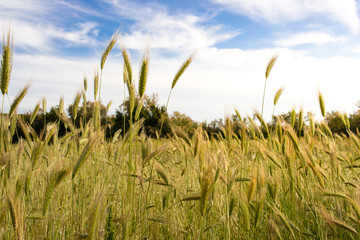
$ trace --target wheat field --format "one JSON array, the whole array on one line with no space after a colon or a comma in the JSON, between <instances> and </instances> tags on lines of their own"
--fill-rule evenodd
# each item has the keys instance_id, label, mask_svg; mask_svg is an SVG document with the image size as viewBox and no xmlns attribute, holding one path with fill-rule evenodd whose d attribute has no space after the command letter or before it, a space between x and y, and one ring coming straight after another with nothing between
<instances>
[{"instance_id":1,"label":"wheat field","mask_svg":"<svg viewBox=\"0 0 360 240\"><path fill-rule=\"evenodd\" d=\"M302 109L297 119L293 115L290 125L278 117L275 128L269 128L262 118L262 113L255 113L257 121L250 118L242 118L237 110L241 126L240 132L234 132L232 119L227 118L218 140L208 136L200 126L191 137L179 128L173 127L173 138L150 138L141 131L143 123L139 116L142 104L135 105L135 96L139 94L141 103L145 92L150 58L149 48L145 50L140 69L138 89L135 89L130 57L125 45L121 47L124 63L124 82L128 90L131 114L130 127L126 134L117 131L111 139L105 139L106 128L100 124L100 101L102 73L107 57L120 36L115 32L100 61L100 69L94 80L94 97L96 104L90 121L78 129L64 111L60 101L57 122L46 122L46 129L39 136L34 130L16 111L31 85L26 85L13 100L9 113L1 114L0 143L0 233L1 239L359 239L360 225L360 206L359 177L360 141L358 135L349 131L347 136L334 135L324 121L316 122L311 115L308 126L304 124ZM1 90L5 98L10 81L13 56L10 30L3 43L1 69ZM183 73L195 58L193 53L180 67L172 82L166 108L170 101L171 93ZM17 123L26 135L16 143L12 142ZM81 92L75 97L73 113L76 117L81 96ZM58 137L60 122L67 127L66 136ZM270 60L266 73L266 79L276 60L277 54ZM325 112L323 97L319 92L320 111ZM274 108L283 90L279 89L274 100ZM39 111L40 103L34 109L34 116ZM303 137L296 130L304 130Z\"/></svg>"}]
</instances>

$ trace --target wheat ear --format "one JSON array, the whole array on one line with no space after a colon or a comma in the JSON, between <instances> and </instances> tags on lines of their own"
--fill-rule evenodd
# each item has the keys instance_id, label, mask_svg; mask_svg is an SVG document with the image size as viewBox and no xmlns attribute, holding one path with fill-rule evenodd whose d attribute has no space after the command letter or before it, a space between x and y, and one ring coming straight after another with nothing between
<instances>
[{"instance_id":1,"label":"wheat ear","mask_svg":"<svg viewBox=\"0 0 360 240\"><path fill-rule=\"evenodd\" d=\"M59 103L59 113L62 114L64 110L64 96L61 96Z\"/></svg>"},{"instance_id":2,"label":"wheat ear","mask_svg":"<svg viewBox=\"0 0 360 240\"><path fill-rule=\"evenodd\" d=\"M119 37L119 31L116 31L113 35L103 54L101 58L100 67L101 71L100 78L99 95L99 99L101 94L102 80L102 74L105 62L112 49L116 43Z\"/></svg>"},{"instance_id":3,"label":"wheat ear","mask_svg":"<svg viewBox=\"0 0 360 240\"><path fill-rule=\"evenodd\" d=\"M325 117L325 106L323 96L319 90L318 95L318 99L321 112L322 116Z\"/></svg>"},{"instance_id":4,"label":"wheat ear","mask_svg":"<svg viewBox=\"0 0 360 240\"><path fill-rule=\"evenodd\" d=\"M130 83L131 85L132 81L132 69L131 65L130 56L126 48L124 47L126 46L122 46L121 49L124 62L124 63L126 70L127 75L126 77ZM126 81L124 77L124 82ZM125 71L124 72L125 74Z\"/></svg>"},{"instance_id":5,"label":"wheat ear","mask_svg":"<svg viewBox=\"0 0 360 240\"><path fill-rule=\"evenodd\" d=\"M77 113L81 97L81 92L79 91L76 95L74 99L73 107L72 111L73 109L73 116L74 122L77 117Z\"/></svg>"},{"instance_id":6,"label":"wheat ear","mask_svg":"<svg viewBox=\"0 0 360 240\"><path fill-rule=\"evenodd\" d=\"M3 36L3 48L1 66L0 72L1 80L1 91L3 95L7 94L8 92L8 88L10 80L13 62L13 53L12 38L11 31L9 28L6 39L5 41L5 36Z\"/></svg>"},{"instance_id":7,"label":"wheat ear","mask_svg":"<svg viewBox=\"0 0 360 240\"><path fill-rule=\"evenodd\" d=\"M17 95L13 101L13 103L11 105L9 113L9 117L11 118L13 114L14 114L18 107L18 106L27 93L30 87L31 83L29 83L24 86L24 87Z\"/></svg>"},{"instance_id":8,"label":"wheat ear","mask_svg":"<svg viewBox=\"0 0 360 240\"><path fill-rule=\"evenodd\" d=\"M40 102L38 102L35 107L31 115L30 120L30 124L32 124L35 119L36 116L40 108Z\"/></svg>"},{"instance_id":9,"label":"wheat ear","mask_svg":"<svg viewBox=\"0 0 360 240\"><path fill-rule=\"evenodd\" d=\"M270 60L269 61L266 68L265 75L265 82L263 95L262 104L261 116L263 116L263 111L264 103L266 88L267 79L278 57L278 54L274 54Z\"/></svg>"},{"instance_id":10,"label":"wheat ear","mask_svg":"<svg viewBox=\"0 0 360 240\"><path fill-rule=\"evenodd\" d=\"M285 88L284 86L283 86L279 88L276 93L274 97L274 103L273 116L275 112L275 107L277 103Z\"/></svg>"},{"instance_id":11,"label":"wheat ear","mask_svg":"<svg viewBox=\"0 0 360 240\"><path fill-rule=\"evenodd\" d=\"M96 142L94 137L93 139L89 140L87 144L83 150L72 172L72 179L74 179L76 175L80 168L89 157L92 152L94 149L95 144Z\"/></svg>"},{"instance_id":12,"label":"wheat ear","mask_svg":"<svg viewBox=\"0 0 360 240\"><path fill-rule=\"evenodd\" d=\"M98 70L95 70L94 77L94 98L96 102L97 98L99 87L99 75Z\"/></svg>"},{"instance_id":13,"label":"wheat ear","mask_svg":"<svg viewBox=\"0 0 360 240\"><path fill-rule=\"evenodd\" d=\"M149 46L148 48L147 46L144 52L144 55L142 59L142 64L140 70L139 88L138 90L140 98L142 99L144 95L146 87L147 80L149 68L150 54Z\"/></svg>"},{"instance_id":14,"label":"wheat ear","mask_svg":"<svg viewBox=\"0 0 360 240\"><path fill-rule=\"evenodd\" d=\"M104 67L104 65L109 54L119 38L119 30L117 30L113 35L110 40L101 58L101 62L100 65L102 71Z\"/></svg>"},{"instance_id":15,"label":"wheat ear","mask_svg":"<svg viewBox=\"0 0 360 240\"><path fill-rule=\"evenodd\" d=\"M193 60L195 57L196 53L195 52L191 54L181 66L175 76L172 82L172 84L171 88L172 90L175 86L177 82L181 76Z\"/></svg>"},{"instance_id":16,"label":"wheat ear","mask_svg":"<svg viewBox=\"0 0 360 240\"><path fill-rule=\"evenodd\" d=\"M88 83L87 76L85 75L84 77L83 84L85 92L87 91Z\"/></svg>"}]
</instances>

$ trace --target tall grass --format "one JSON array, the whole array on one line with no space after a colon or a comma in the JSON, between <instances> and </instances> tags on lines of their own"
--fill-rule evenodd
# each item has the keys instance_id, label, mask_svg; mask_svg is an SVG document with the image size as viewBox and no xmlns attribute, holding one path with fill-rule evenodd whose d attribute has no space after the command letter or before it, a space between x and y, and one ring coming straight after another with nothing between
<instances>
[{"instance_id":1,"label":"tall grass","mask_svg":"<svg viewBox=\"0 0 360 240\"><path fill-rule=\"evenodd\" d=\"M240 133L234 131L234 123L230 118L226 119L222 134L217 140L209 137L201 126L190 137L173 126L174 137L152 139L141 133L142 119L132 118L130 129L123 135L118 133L108 141L103 140L106 129L97 122L98 112L94 113L89 123L77 129L63 111L63 97L57 115L69 130L64 137L57 137L60 122L47 123L46 130L38 136L30 125L15 114L18 104L14 104L10 115L16 120L23 130L25 137L16 144L11 143L10 118L6 118L1 126L2 133L0 167L0 239L7 239L319 239L358 239L360 228L360 202L358 164L360 153L359 135L349 132L349 138L333 135L324 122L315 123L313 115L309 115L309 124L303 121L303 109L299 112L297 121L294 109L291 124L278 117L275 129L269 128L260 113L256 113L260 126L250 117L245 121L236 109L241 127ZM134 88L129 53L122 48L124 63L124 76L129 93L144 96L147 82L149 55L146 50L141 64L138 94ZM181 75L193 60L192 54L180 68L171 83L169 98ZM94 93L95 100L100 101L99 87ZM94 79L95 87L99 85L99 77L97 72ZM73 101L77 104L80 100L80 92ZM320 108L325 109L324 102L319 98ZM33 113L38 111L40 103L35 106ZM349 123L343 115L344 125ZM302 136L296 129L304 131Z\"/></svg>"}]
</instances>

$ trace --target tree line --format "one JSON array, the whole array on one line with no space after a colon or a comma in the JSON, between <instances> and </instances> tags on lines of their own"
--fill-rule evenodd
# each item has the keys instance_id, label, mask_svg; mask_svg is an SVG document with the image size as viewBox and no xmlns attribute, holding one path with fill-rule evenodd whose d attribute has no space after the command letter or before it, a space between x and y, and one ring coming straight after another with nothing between
<instances>
[{"instance_id":1,"label":"tree line","mask_svg":"<svg viewBox=\"0 0 360 240\"><path fill-rule=\"evenodd\" d=\"M156 138L162 125L161 137L171 137L180 132L191 138L200 125L210 138L218 139L226 136L225 135L224 129L226 124L224 120L220 118L209 121L199 122L195 121L185 114L176 111L169 115L166 111L165 106L159 105L157 94L150 96L145 96L139 117L143 122L141 131L149 137ZM130 126L130 122L129 99L126 99L117 109L114 115L109 116L107 107L101 104L100 107L100 116L101 126L106 129L106 137L111 138L116 132L120 130L120 134L125 134L128 130ZM64 136L68 130L62 121L60 121L58 116L59 106L53 106L48 112L44 112L40 107L34 118L34 112L19 114L23 121L30 125L38 135L42 133L46 124L59 122L59 136ZM74 103L68 106L67 111L69 118L76 128L80 128L86 125L92 118L94 107L94 102L88 101L77 107L76 113L74 116ZM274 115L271 122L266 123L268 129L275 129L278 120L291 124L300 137L307 126L308 116L312 113L307 113L302 121L305 123L304 128L298 130L299 113L294 113L294 111L290 111L279 115ZM343 114L337 111L326 112L325 121L333 134L348 135L348 130L342 119ZM231 128L237 137L241 139L242 130L247 125L256 120L256 116L242 118L238 113L228 117L228 119L231 123ZM355 112L346 117L349 122L351 132L358 133L360 128L360 101ZM24 136L23 131L19 123L16 125L16 134L14 134L13 141L16 142L19 138ZM267 134L263 126L259 125L265 137ZM137 96L135 103L135 110L140 99ZM133 112L133 117L137 113Z\"/></svg>"}]
</instances>

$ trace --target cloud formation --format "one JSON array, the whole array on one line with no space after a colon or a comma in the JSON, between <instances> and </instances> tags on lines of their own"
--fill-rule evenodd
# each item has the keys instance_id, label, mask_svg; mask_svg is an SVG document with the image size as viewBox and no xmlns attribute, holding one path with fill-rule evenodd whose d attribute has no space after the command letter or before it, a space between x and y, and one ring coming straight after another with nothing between
<instances>
[{"instance_id":1,"label":"cloud formation","mask_svg":"<svg viewBox=\"0 0 360 240\"><path fill-rule=\"evenodd\" d=\"M259 0L208 0L223 5L225 9L260 21L264 20L271 23L282 24L285 22L293 22L320 15L330 19L335 22L339 22L345 25L353 32L358 32L360 29L360 20L358 14L358 3L354 0L285 0L271 0L267 1Z\"/></svg>"},{"instance_id":2,"label":"cloud formation","mask_svg":"<svg viewBox=\"0 0 360 240\"><path fill-rule=\"evenodd\" d=\"M198 16L188 13L177 14L169 15L166 8L156 5L150 7L144 3L138 4L132 1L128 1L112 0L107 2L112 5L114 13L120 16L127 17L134 20L135 22L122 37L123 41L127 47L134 49L143 49L146 43L150 41L152 48L161 48L181 51L209 47L219 42L227 40L241 33L239 31L222 31L222 25L219 24L207 26L203 25L208 19L203 16Z\"/></svg>"},{"instance_id":3,"label":"cloud formation","mask_svg":"<svg viewBox=\"0 0 360 240\"><path fill-rule=\"evenodd\" d=\"M346 41L346 37L335 37L330 34L326 32L308 31L310 32L302 32L291 35L276 41L275 42L276 45L282 47L293 47L301 45L310 44L320 45L330 43L341 43Z\"/></svg>"}]
</instances>

